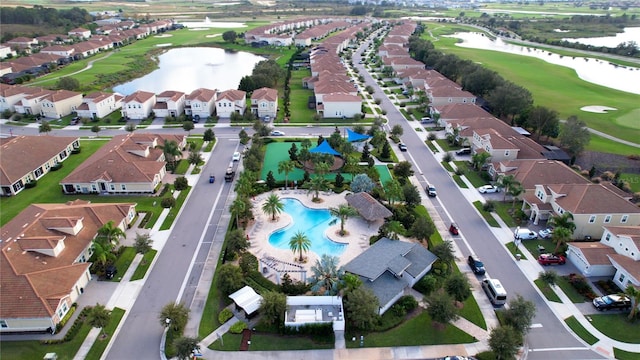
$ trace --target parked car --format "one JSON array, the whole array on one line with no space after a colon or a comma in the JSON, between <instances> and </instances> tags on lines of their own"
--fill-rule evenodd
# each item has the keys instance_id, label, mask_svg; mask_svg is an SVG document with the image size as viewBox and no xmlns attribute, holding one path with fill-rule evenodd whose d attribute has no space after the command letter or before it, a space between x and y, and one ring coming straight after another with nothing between
<instances>
[{"instance_id":1,"label":"parked car","mask_svg":"<svg viewBox=\"0 0 640 360\"><path fill-rule=\"evenodd\" d=\"M468 258L468 264L473 272L477 275L481 275L485 274L485 270L483 262L481 262L478 258L471 254Z\"/></svg>"},{"instance_id":2,"label":"parked car","mask_svg":"<svg viewBox=\"0 0 640 360\"><path fill-rule=\"evenodd\" d=\"M429 197L436 197L437 195L437 193L435 187L432 185L428 184L425 189L425 190Z\"/></svg>"},{"instance_id":3,"label":"parked car","mask_svg":"<svg viewBox=\"0 0 640 360\"><path fill-rule=\"evenodd\" d=\"M271 120L270 116L269 115L265 115L263 119L264 122L270 122Z\"/></svg>"},{"instance_id":4,"label":"parked car","mask_svg":"<svg viewBox=\"0 0 640 360\"><path fill-rule=\"evenodd\" d=\"M115 275L116 275L118 271L115 265L110 265L106 268L105 273L106 280L107 279L113 279Z\"/></svg>"},{"instance_id":5,"label":"parked car","mask_svg":"<svg viewBox=\"0 0 640 360\"><path fill-rule=\"evenodd\" d=\"M554 264L563 265L566 263L566 259L564 256L552 254L540 254L538 258L538 262L542 265L550 265Z\"/></svg>"},{"instance_id":6,"label":"parked car","mask_svg":"<svg viewBox=\"0 0 640 360\"><path fill-rule=\"evenodd\" d=\"M550 239L552 236L553 232L553 228L549 228L546 228L539 231L538 233L540 237L541 238L546 239Z\"/></svg>"},{"instance_id":7,"label":"parked car","mask_svg":"<svg viewBox=\"0 0 640 360\"><path fill-rule=\"evenodd\" d=\"M496 186L492 185L485 185L478 188L478 191L483 194L488 193L496 193L500 192L500 188Z\"/></svg>"},{"instance_id":8,"label":"parked car","mask_svg":"<svg viewBox=\"0 0 640 360\"><path fill-rule=\"evenodd\" d=\"M77 125L79 123L80 119L80 117L76 116L77 117L73 117L70 122L71 125Z\"/></svg>"},{"instance_id":9,"label":"parked car","mask_svg":"<svg viewBox=\"0 0 640 360\"><path fill-rule=\"evenodd\" d=\"M271 136L283 136L286 134L283 132L278 130L274 130L270 132Z\"/></svg>"},{"instance_id":10,"label":"parked car","mask_svg":"<svg viewBox=\"0 0 640 360\"><path fill-rule=\"evenodd\" d=\"M595 308L600 311L613 309L628 310L631 308L631 302L629 298L625 296L614 294L594 298L592 302Z\"/></svg>"},{"instance_id":11,"label":"parked car","mask_svg":"<svg viewBox=\"0 0 640 360\"><path fill-rule=\"evenodd\" d=\"M239 161L241 156L240 152L234 152L233 156L232 157L232 161Z\"/></svg>"},{"instance_id":12,"label":"parked car","mask_svg":"<svg viewBox=\"0 0 640 360\"><path fill-rule=\"evenodd\" d=\"M407 146L403 143L402 142L398 144L398 149L399 147L400 151L405 152L407 151Z\"/></svg>"},{"instance_id":13,"label":"parked car","mask_svg":"<svg viewBox=\"0 0 640 360\"><path fill-rule=\"evenodd\" d=\"M463 148L456 151L456 154L459 155L467 155L471 154L471 148L466 147L468 148Z\"/></svg>"},{"instance_id":14,"label":"parked car","mask_svg":"<svg viewBox=\"0 0 640 360\"><path fill-rule=\"evenodd\" d=\"M517 227L514 233L514 237L515 239L526 240L532 240L537 239L538 235L534 232L530 230L527 228L523 228Z\"/></svg>"},{"instance_id":15,"label":"parked car","mask_svg":"<svg viewBox=\"0 0 640 360\"><path fill-rule=\"evenodd\" d=\"M422 117L421 119L421 123L424 124L432 123L435 121L430 117Z\"/></svg>"},{"instance_id":16,"label":"parked car","mask_svg":"<svg viewBox=\"0 0 640 360\"><path fill-rule=\"evenodd\" d=\"M458 235L459 233L459 229L457 224L452 222L449 228L450 233L454 235Z\"/></svg>"},{"instance_id":17,"label":"parked car","mask_svg":"<svg viewBox=\"0 0 640 360\"><path fill-rule=\"evenodd\" d=\"M209 183L214 183L215 181L215 177L214 175L210 175L209 178Z\"/></svg>"}]
</instances>

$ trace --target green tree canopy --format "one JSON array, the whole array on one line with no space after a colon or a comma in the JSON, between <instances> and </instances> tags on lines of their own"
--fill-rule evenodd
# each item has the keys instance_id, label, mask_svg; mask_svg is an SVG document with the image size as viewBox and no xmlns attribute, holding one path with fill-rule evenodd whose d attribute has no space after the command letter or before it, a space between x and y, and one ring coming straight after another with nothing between
<instances>
[{"instance_id":1,"label":"green tree canopy","mask_svg":"<svg viewBox=\"0 0 640 360\"><path fill-rule=\"evenodd\" d=\"M162 308L158 318L161 325L165 327L171 326L175 332L182 332L186 325L189 319L189 315L190 311L186 306L181 303L177 303L173 302L166 305Z\"/></svg>"},{"instance_id":2,"label":"green tree canopy","mask_svg":"<svg viewBox=\"0 0 640 360\"><path fill-rule=\"evenodd\" d=\"M452 297L448 293L433 293L425 299L428 304L427 311L432 320L441 324L446 324L457 319L459 316Z\"/></svg>"},{"instance_id":3,"label":"green tree canopy","mask_svg":"<svg viewBox=\"0 0 640 360\"><path fill-rule=\"evenodd\" d=\"M572 156L578 156L590 142L590 133L584 122L579 120L576 116L571 116L562 124L559 137L560 143Z\"/></svg>"},{"instance_id":4,"label":"green tree canopy","mask_svg":"<svg viewBox=\"0 0 640 360\"><path fill-rule=\"evenodd\" d=\"M316 294L327 296L332 296L337 295L342 283L342 278L344 275L344 271L342 267L338 267L339 257L323 254L311 268L312 276L310 280L311 290Z\"/></svg>"},{"instance_id":5,"label":"green tree canopy","mask_svg":"<svg viewBox=\"0 0 640 360\"><path fill-rule=\"evenodd\" d=\"M266 291L261 294L262 298L260 308L260 312L264 320L269 324L281 324L284 320L284 315L287 310L286 295L282 293L274 291Z\"/></svg>"},{"instance_id":6,"label":"green tree canopy","mask_svg":"<svg viewBox=\"0 0 640 360\"><path fill-rule=\"evenodd\" d=\"M522 338L521 333L510 326L506 325L502 325L491 330L489 341L489 346L498 360L509 360L514 358L518 351Z\"/></svg>"},{"instance_id":7,"label":"green tree canopy","mask_svg":"<svg viewBox=\"0 0 640 360\"><path fill-rule=\"evenodd\" d=\"M262 207L262 211L266 214L271 216L273 222L276 220L276 216L280 214L284 209L284 205L278 195L272 192L263 204Z\"/></svg>"},{"instance_id":8,"label":"green tree canopy","mask_svg":"<svg viewBox=\"0 0 640 360\"><path fill-rule=\"evenodd\" d=\"M445 281L445 288L446 292L454 298L457 302L462 302L469 298L472 294L471 289L471 285L468 279L465 274L458 272L454 272L449 275Z\"/></svg>"},{"instance_id":9,"label":"green tree canopy","mask_svg":"<svg viewBox=\"0 0 640 360\"><path fill-rule=\"evenodd\" d=\"M222 34L222 37L225 42L234 43L237 37L237 33L235 31L231 30L227 31Z\"/></svg>"},{"instance_id":10,"label":"green tree canopy","mask_svg":"<svg viewBox=\"0 0 640 360\"><path fill-rule=\"evenodd\" d=\"M199 341L197 338L189 337L183 337L178 338L174 340L174 344L173 344L176 354L177 358L181 360L190 360L193 356L193 351L200 351Z\"/></svg>"},{"instance_id":11,"label":"green tree canopy","mask_svg":"<svg viewBox=\"0 0 640 360\"><path fill-rule=\"evenodd\" d=\"M98 303L90 309L88 316L88 321L91 326L95 328L100 328L103 335L105 334L104 329L109 323L111 315L111 311L107 310L104 305Z\"/></svg>"},{"instance_id":12,"label":"green tree canopy","mask_svg":"<svg viewBox=\"0 0 640 360\"><path fill-rule=\"evenodd\" d=\"M378 320L379 303L377 298L369 288L362 286L360 286L352 290L346 292L343 299L343 304L345 312L345 318L349 325L355 329L364 330L371 329L372 327Z\"/></svg>"},{"instance_id":13,"label":"green tree canopy","mask_svg":"<svg viewBox=\"0 0 640 360\"><path fill-rule=\"evenodd\" d=\"M311 246L311 241L303 231L299 231L290 239L289 244L290 249L294 252L299 252L299 260L301 263L304 259L303 256L303 252L308 252Z\"/></svg>"},{"instance_id":14,"label":"green tree canopy","mask_svg":"<svg viewBox=\"0 0 640 360\"><path fill-rule=\"evenodd\" d=\"M242 272L240 268L234 265L229 263L225 263L218 268L218 272L217 276L218 280L218 288L224 295L229 295L243 287L244 283Z\"/></svg>"}]
</instances>

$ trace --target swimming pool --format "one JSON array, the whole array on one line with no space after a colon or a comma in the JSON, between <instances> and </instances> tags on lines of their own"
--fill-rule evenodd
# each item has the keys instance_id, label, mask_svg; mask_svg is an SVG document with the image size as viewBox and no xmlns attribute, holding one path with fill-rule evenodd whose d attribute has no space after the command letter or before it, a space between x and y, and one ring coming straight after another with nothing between
<instances>
[{"instance_id":1,"label":"swimming pool","mask_svg":"<svg viewBox=\"0 0 640 360\"><path fill-rule=\"evenodd\" d=\"M325 232L329 225L332 219L329 210L323 209L310 209L303 205L299 200L291 198L284 198L282 201L284 205L284 211L291 216L293 220L291 224L285 228L273 232L269 237L269 243L276 248L281 249L290 250L289 242L296 232L301 231L311 240L311 245L310 250L320 256L324 254L335 256L340 256L346 248L347 244L335 242L326 237Z\"/></svg>"}]
</instances>

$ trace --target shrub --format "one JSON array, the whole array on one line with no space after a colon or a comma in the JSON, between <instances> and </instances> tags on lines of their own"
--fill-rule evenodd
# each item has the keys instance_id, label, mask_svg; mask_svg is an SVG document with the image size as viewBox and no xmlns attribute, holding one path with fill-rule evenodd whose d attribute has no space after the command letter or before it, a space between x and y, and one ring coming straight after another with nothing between
<instances>
[{"instance_id":1,"label":"shrub","mask_svg":"<svg viewBox=\"0 0 640 360\"><path fill-rule=\"evenodd\" d=\"M493 212L495 209L495 204L494 202L489 200L490 201L486 201L483 205L483 210L487 212Z\"/></svg>"},{"instance_id":2,"label":"shrub","mask_svg":"<svg viewBox=\"0 0 640 360\"><path fill-rule=\"evenodd\" d=\"M162 197L167 193L170 188L170 184L165 184L162 189L159 195L157 196Z\"/></svg>"},{"instance_id":3,"label":"shrub","mask_svg":"<svg viewBox=\"0 0 640 360\"><path fill-rule=\"evenodd\" d=\"M218 318L218 320L220 324L223 324L233 317L233 313L227 308L225 308L219 313Z\"/></svg>"},{"instance_id":4,"label":"shrub","mask_svg":"<svg viewBox=\"0 0 640 360\"><path fill-rule=\"evenodd\" d=\"M174 189L178 191L184 190L188 188L188 181L186 177L182 176L178 177L177 177L174 182Z\"/></svg>"},{"instance_id":5,"label":"shrub","mask_svg":"<svg viewBox=\"0 0 640 360\"><path fill-rule=\"evenodd\" d=\"M153 215L153 212L149 211L147 212L146 212L144 217L139 224L139 228L144 228L146 225L150 220Z\"/></svg>"},{"instance_id":6,"label":"shrub","mask_svg":"<svg viewBox=\"0 0 640 360\"><path fill-rule=\"evenodd\" d=\"M164 197L161 202L161 206L164 208L170 208L176 205L176 201L173 197L169 196L170 197Z\"/></svg>"},{"instance_id":7,"label":"shrub","mask_svg":"<svg viewBox=\"0 0 640 360\"><path fill-rule=\"evenodd\" d=\"M63 318L57 325L56 323L56 333L57 333L64 327L71 317L75 312L78 306L74 303L71 307L67 313Z\"/></svg>"},{"instance_id":8,"label":"shrub","mask_svg":"<svg viewBox=\"0 0 640 360\"><path fill-rule=\"evenodd\" d=\"M454 158L451 152L448 152L443 156L442 161L447 162L451 162L453 159Z\"/></svg>"},{"instance_id":9,"label":"shrub","mask_svg":"<svg viewBox=\"0 0 640 360\"><path fill-rule=\"evenodd\" d=\"M284 334L290 335L293 334L299 334L325 337L333 335L333 327L332 323L317 323L313 324L305 324L301 326L297 327L287 326L284 329Z\"/></svg>"},{"instance_id":10,"label":"shrub","mask_svg":"<svg viewBox=\"0 0 640 360\"><path fill-rule=\"evenodd\" d=\"M81 148L77 147L79 148L74 148L71 152L71 154L77 154L81 153Z\"/></svg>"},{"instance_id":11,"label":"shrub","mask_svg":"<svg viewBox=\"0 0 640 360\"><path fill-rule=\"evenodd\" d=\"M242 333L243 330L248 328L247 324L245 322L241 321L238 322L234 324L229 328L229 332L230 332L233 334L238 334Z\"/></svg>"},{"instance_id":12,"label":"shrub","mask_svg":"<svg viewBox=\"0 0 640 360\"><path fill-rule=\"evenodd\" d=\"M53 166L52 166L50 170L52 171L56 171L62 168L63 166L63 164L62 163L58 163Z\"/></svg>"},{"instance_id":13,"label":"shrub","mask_svg":"<svg viewBox=\"0 0 640 360\"><path fill-rule=\"evenodd\" d=\"M438 279L434 276L429 274L425 276L421 279L414 285L414 289L425 295L429 295L438 288Z\"/></svg>"},{"instance_id":14,"label":"shrub","mask_svg":"<svg viewBox=\"0 0 640 360\"><path fill-rule=\"evenodd\" d=\"M430 132L427 137L428 140L432 141L437 139L437 135L433 132Z\"/></svg>"},{"instance_id":15,"label":"shrub","mask_svg":"<svg viewBox=\"0 0 640 360\"><path fill-rule=\"evenodd\" d=\"M33 188L37 186L37 180L32 180L30 181L25 183L25 185L24 185L26 189Z\"/></svg>"}]
</instances>

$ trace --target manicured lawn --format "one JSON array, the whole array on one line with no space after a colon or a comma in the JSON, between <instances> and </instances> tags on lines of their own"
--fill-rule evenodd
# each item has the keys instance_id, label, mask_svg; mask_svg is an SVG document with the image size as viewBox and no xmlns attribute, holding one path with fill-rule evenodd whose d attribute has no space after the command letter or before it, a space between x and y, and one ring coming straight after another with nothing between
<instances>
[{"instance_id":1,"label":"manicured lawn","mask_svg":"<svg viewBox=\"0 0 640 360\"><path fill-rule=\"evenodd\" d=\"M584 296L577 292L577 291L569 282L567 277L559 277L557 280L557 286L561 288L562 290L569 298L573 303L583 303L587 300Z\"/></svg>"},{"instance_id":2,"label":"manicured lawn","mask_svg":"<svg viewBox=\"0 0 640 360\"><path fill-rule=\"evenodd\" d=\"M486 330L487 326L485 320L479 307L474 297L472 296L464 301L464 306L459 311L459 315L464 318L468 320L482 328Z\"/></svg>"},{"instance_id":3,"label":"manicured lawn","mask_svg":"<svg viewBox=\"0 0 640 360\"><path fill-rule=\"evenodd\" d=\"M119 282L122 278L131 264L136 254L135 248L131 247L125 247L121 254L116 260L114 264L118 270L117 275L110 281Z\"/></svg>"},{"instance_id":4,"label":"manicured lawn","mask_svg":"<svg viewBox=\"0 0 640 360\"><path fill-rule=\"evenodd\" d=\"M202 339L212 333L215 329L221 325L218 320L218 314L224 306L231 301L228 297L223 295L216 286L217 276L217 270L210 287L206 302L203 311L198 331L198 338ZM222 263L221 261L222 257L220 257L216 269L218 269ZM228 333L223 337L225 342L227 338L227 335L232 335Z\"/></svg>"},{"instance_id":5,"label":"manicured lawn","mask_svg":"<svg viewBox=\"0 0 640 360\"><path fill-rule=\"evenodd\" d=\"M513 209L511 202L507 202L495 201L494 203L495 207L495 211L506 224L510 227L515 227L518 225L510 213Z\"/></svg>"},{"instance_id":6,"label":"manicured lawn","mask_svg":"<svg viewBox=\"0 0 640 360\"><path fill-rule=\"evenodd\" d=\"M364 335L364 347L416 346L421 345L460 344L475 342L474 338L470 335L450 324L445 325L444 330L439 330L435 328L433 323L427 313L423 310L419 315L407 320L400 325L388 331L376 333L369 333ZM361 333L349 333L348 330L345 334L346 344L347 348L355 348L360 347L359 337ZM357 341L349 341L354 335Z\"/></svg>"},{"instance_id":7,"label":"manicured lawn","mask_svg":"<svg viewBox=\"0 0 640 360\"><path fill-rule=\"evenodd\" d=\"M432 141L426 140L425 142L426 144L434 154L438 152L440 152L439 151L435 145L434 145Z\"/></svg>"},{"instance_id":8,"label":"manicured lawn","mask_svg":"<svg viewBox=\"0 0 640 360\"><path fill-rule=\"evenodd\" d=\"M182 159L178 161L178 163L174 172L174 174L182 175L186 174L186 172L191 164L185 159Z\"/></svg>"},{"instance_id":9,"label":"manicured lawn","mask_svg":"<svg viewBox=\"0 0 640 360\"><path fill-rule=\"evenodd\" d=\"M307 69L301 69L297 70L292 70L291 74L291 78L289 83L290 87L290 106L289 106L292 116L289 121L292 123L303 123L314 122L313 117L316 113L314 109L309 109L307 105L309 100L309 96L314 96L313 90L303 88L302 83L303 78L311 76L311 71Z\"/></svg>"},{"instance_id":10,"label":"manicured lawn","mask_svg":"<svg viewBox=\"0 0 640 360\"><path fill-rule=\"evenodd\" d=\"M593 314L588 316L592 319L592 325L604 334L613 339L623 342L635 344L640 344L640 331L638 331L638 322L629 322L627 319L628 312L624 311L620 312L612 312L605 314Z\"/></svg>"},{"instance_id":11,"label":"manicured lawn","mask_svg":"<svg viewBox=\"0 0 640 360\"><path fill-rule=\"evenodd\" d=\"M633 193L638 192L640 192L640 174L624 173L620 175L621 179L627 181L629 184Z\"/></svg>"},{"instance_id":12,"label":"manicured lawn","mask_svg":"<svg viewBox=\"0 0 640 360\"><path fill-rule=\"evenodd\" d=\"M468 161L454 161L454 163L458 169L462 169L464 171L464 175L476 188L487 184L487 181L482 178L479 173L470 167Z\"/></svg>"},{"instance_id":13,"label":"manicured lawn","mask_svg":"<svg viewBox=\"0 0 640 360\"><path fill-rule=\"evenodd\" d=\"M522 260L526 260L527 258L524 254L519 251L517 251L516 246L514 242L510 242L506 244L506 246L509 251L514 257L515 258L517 253L521 254L521 258Z\"/></svg>"},{"instance_id":14,"label":"manicured lawn","mask_svg":"<svg viewBox=\"0 0 640 360\"><path fill-rule=\"evenodd\" d=\"M242 338L242 334L234 334L227 332L222 336L222 340L217 340L208 346L209 349L223 351L238 351L240 347Z\"/></svg>"},{"instance_id":15,"label":"manicured lawn","mask_svg":"<svg viewBox=\"0 0 640 360\"><path fill-rule=\"evenodd\" d=\"M454 171L452 167L448 162L442 161L441 163L442 165L447 171L452 172Z\"/></svg>"},{"instance_id":16,"label":"manicured lawn","mask_svg":"<svg viewBox=\"0 0 640 360\"><path fill-rule=\"evenodd\" d=\"M435 245L442 243L443 241L442 237L438 231L435 231L431 236L428 241L428 247L431 248ZM432 221L432 219L428 213L427 209L422 205L419 205L414 208L414 212L417 218L418 217L425 217Z\"/></svg>"},{"instance_id":17,"label":"manicured lawn","mask_svg":"<svg viewBox=\"0 0 640 360\"><path fill-rule=\"evenodd\" d=\"M152 249L144 254L143 258L134 272L130 280L132 281L137 280L144 278L154 258L157 253L157 250Z\"/></svg>"},{"instance_id":18,"label":"manicured lawn","mask_svg":"<svg viewBox=\"0 0 640 360\"><path fill-rule=\"evenodd\" d=\"M600 340L587 331L578 321L574 316L572 316L565 319L565 322L571 329L574 332L583 340L589 344L592 345Z\"/></svg>"},{"instance_id":19,"label":"manicured lawn","mask_svg":"<svg viewBox=\"0 0 640 360\"><path fill-rule=\"evenodd\" d=\"M94 343L90 350L87 354L85 360L99 360L101 357L117 327L125 313L125 310L116 307L112 311L110 320L108 326L104 329L104 333L107 335L103 340L100 335Z\"/></svg>"},{"instance_id":20,"label":"manicured lawn","mask_svg":"<svg viewBox=\"0 0 640 360\"><path fill-rule=\"evenodd\" d=\"M454 174L452 177L453 179L460 188L468 188L468 187L465 182L461 179L461 176Z\"/></svg>"},{"instance_id":21,"label":"manicured lawn","mask_svg":"<svg viewBox=\"0 0 640 360\"><path fill-rule=\"evenodd\" d=\"M0 359L33 359L35 360L42 359L45 353L54 352L58 355L58 360L72 360L92 327L85 323L80 329L78 333L73 340L65 343L53 345L43 345L38 341L4 341L0 343ZM68 328L72 324L67 324Z\"/></svg>"},{"instance_id":22,"label":"manicured lawn","mask_svg":"<svg viewBox=\"0 0 640 360\"><path fill-rule=\"evenodd\" d=\"M455 147L457 148L452 147L450 143L445 139L439 139L435 140L442 149L446 152L453 151L459 148Z\"/></svg>"},{"instance_id":23,"label":"manicured lawn","mask_svg":"<svg viewBox=\"0 0 640 360\"><path fill-rule=\"evenodd\" d=\"M614 349L614 355L617 360L638 360L640 357L640 353L636 352L637 353L629 352L615 348Z\"/></svg>"},{"instance_id":24,"label":"manicured lawn","mask_svg":"<svg viewBox=\"0 0 640 360\"><path fill-rule=\"evenodd\" d=\"M176 200L176 204L172 207L160 228L160 230L168 230L171 226L175 220L188 194L192 188L190 185L187 189L181 191Z\"/></svg>"},{"instance_id":25,"label":"manicured lawn","mask_svg":"<svg viewBox=\"0 0 640 360\"><path fill-rule=\"evenodd\" d=\"M483 217L488 224L492 227L500 227L500 226L493 216L490 213L483 210L483 204L479 201L475 201L473 204Z\"/></svg>"},{"instance_id":26,"label":"manicured lawn","mask_svg":"<svg viewBox=\"0 0 640 360\"><path fill-rule=\"evenodd\" d=\"M542 280L537 279L533 281L540 290L541 290L544 295L549 301L561 303L562 302L558 296L549 285L543 282Z\"/></svg>"}]
</instances>

